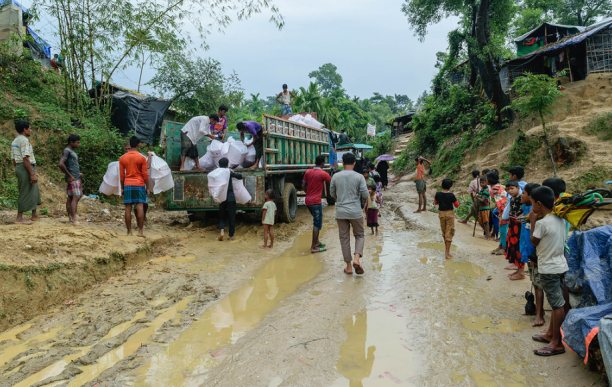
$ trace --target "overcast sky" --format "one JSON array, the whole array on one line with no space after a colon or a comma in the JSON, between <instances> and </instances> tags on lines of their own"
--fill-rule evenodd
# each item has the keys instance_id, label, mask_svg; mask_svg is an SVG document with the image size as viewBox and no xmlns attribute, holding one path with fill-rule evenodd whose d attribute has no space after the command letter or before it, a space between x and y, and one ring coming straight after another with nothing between
<instances>
[{"instance_id":1,"label":"overcast sky","mask_svg":"<svg viewBox=\"0 0 612 387\"><path fill-rule=\"evenodd\" d=\"M270 12L257 15L246 21L235 21L222 33L216 32L207 39L210 50L197 52L200 57L212 57L221 62L226 73L237 72L248 97L250 93L260 93L264 97L279 93L284 82L291 88L306 87L309 82L308 73L327 63L332 63L338 67L338 72L343 78L343 86L349 95L366 98L377 92L385 95L406 94L414 101L424 90L429 89L431 80L435 72L435 52L447 50L447 33L456 27L456 19L450 19L432 27L424 42L419 42L409 27L405 16L401 11L402 0L276 0L275 2L284 18L285 26L280 32L269 20ZM127 69L113 78L113 82L132 89L137 89L138 69ZM50 18L39 21L33 28L40 31L41 36L57 47L57 37L52 36ZM153 70L146 69L142 79L147 80L153 76ZM149 86L144 86L144 93L156 94Z\"/></svg>"}]
</instances>

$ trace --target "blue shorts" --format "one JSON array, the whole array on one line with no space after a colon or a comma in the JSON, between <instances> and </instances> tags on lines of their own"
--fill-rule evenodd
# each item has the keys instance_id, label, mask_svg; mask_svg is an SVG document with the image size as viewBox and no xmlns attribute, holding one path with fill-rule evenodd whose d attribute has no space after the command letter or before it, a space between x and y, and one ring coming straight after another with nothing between
<instances>
[{"instance_id":1,"label":"blue shorts","mask_svg":"<svg viewBox=\"0 0 612 387\"><path fill-rule=\"evenodd\" d=\"M291 105L287 104L282 104L281 107L282 111L282 115L291 115L293 114Z\"/></svg>"},{"instance_id":2,"label":"blue shorts","mask_svg":"<svg viewBox=\"0 0 612 387\"><path fill-rule=\"evenodd\" d=\"M313 228L319 230L323 229L322 228L322 204L318 204L314 205L308 205L307 207L312 215L313 217Z\"/></svg>"},{"instance_id":3,"label":"blue shorts","mask_svg":"<svg viewBox=\"0 0 612 387\"><path fill-rule=\"evenodd\" d=\"M124 188L124 204L128 204L147 203L148 199L146 192L146 186L134 186L126 185Z\"/></svg>"}]
</instances>

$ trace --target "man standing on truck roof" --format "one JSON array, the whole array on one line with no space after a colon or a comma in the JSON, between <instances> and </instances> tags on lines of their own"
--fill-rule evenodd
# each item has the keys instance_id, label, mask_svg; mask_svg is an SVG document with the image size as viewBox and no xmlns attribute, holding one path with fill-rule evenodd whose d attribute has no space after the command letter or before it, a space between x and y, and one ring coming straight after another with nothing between
<instances>
[{"instance_id":1,"label":"man standing on truck roof","mask_svg":"<svg viewBox=\"0 0 612 387\"><path fill-rule=\"evenodd\" d=\"M216 137L212 134L211 129L219 120L218 114L212 114L209 116L198 116L191 119L185 124L181 130L181 162L180 171L184 171L185 158L189 157L195 161L195 170L205 171L199 164L199 155L197 147L198 141L204 136L209 137L212 141Z\"/></svg>"},{"instance_id":2,"label":"man standing on truck roof","mask_svg":"<svg viewBox=\"0 0 612 387\"><path fill-rule=\"evenodd\" d=\"M326 183L330 183L332 178L329 174L322 169L325 163L325 157L319 154L315 161L315 168L309 170L305 173L302 184L302 189L306 194L305 204L313 217L313 229L311 249L311 253L317 253L325 251L324 244L320 242L319 235L322 225L323 210L321 202L322 192Z\"/></svg>"},{"instance_id":3,"label":"man standing on truck roof","mask_svg":"<svg viewBox=\"0 0 612 387\"><path fill-rule=\"evenodd\" d=\"M336 205L336 218L338 225L340 244L346 266L344 270L345 274L349 275L353 274L353 267L357 274L363 274L364 271L359 261L363 254L364 243L365 241L363 212L361 204L361 198L366 199L369 195L365 180L363 176L353 171L355 165L356 159L353 153L348 152L343 155L343 160L344 170L334 174L331 181L330 188L330 195L337 198ZM351 254L350 239L350 230L352 226L355 239L354 263L351 268L351 262L353 258Z\"/></svg>"},{"instance_id":4,"label":"man standing on truck roof","mask_svg":"<svg viewBox=\"0 0 612 387\"><path fill-rule=\"evenodd\" d=\"M149 195L149 176L147 166L147 160L138 151L138 147L141 141L135 136L130 137L130 151L119 159L119 167L122 192L125 206L125 219L127 230L127 235L132 235L131 224L131 214L132 208L135 204L136 210L137 224L139 229L138 236L145 238L143 231L144 217L143 204L146 203Z\"/></svg>"},{"instance_id":5,"label":"man standing on truck roof","mask_svg":"<svg viewBox=\"0 0 612 387\"><path fill-rule=\"evenodd\" d=\"M210 126L211 131L215 138L223 142L225 139L227 128L227 119L226 115L229 108L225 105L221 105L219 108L218 114L215 118L213 114L209 118L211 122L211 128ZM216 117L217 122L213 123L213 122Z\"/></svg>"},{"instance_id":6,"label":"man standing on truck roof","mask_svg":"<svg viewBox=\"0 0 612 387\"><path fill-rule=\"evenodd\" d=\"M292 92L288 90L287 83L282 85L283 90L276 98L277 102L281 103L282 115L293 115L292 109L291 105L295 102L296 96Z\"/></svg>"},{"instance_id":7,"label":"man standing on truck roof","mask_svg":"<svg viewBox=\"0 0 612 387\"><path fill-rule=\"evenodd\" d=\"M237 124L237 128L240 133L240 140L244 143L245 136L245 132L251 135L252 139L251 143L244 145L250 146L254 146L256 151L255 164L249 169L254 169L258 167L261 158L263 154L263 146L262 125L254 121L244 121Z\"/></svg>"},{"instance_id":8,"label":"man standing on truck roof","mask_svg":"<svg viewBox=\"0 0 612 387\"><path fill-rule=\"evenodd\" d=\"M337 146L344 145L350 144L348 137L348 135L346 134L344 129L341 129L341 132L339 136Z\"/></svg>"}]
</instances>

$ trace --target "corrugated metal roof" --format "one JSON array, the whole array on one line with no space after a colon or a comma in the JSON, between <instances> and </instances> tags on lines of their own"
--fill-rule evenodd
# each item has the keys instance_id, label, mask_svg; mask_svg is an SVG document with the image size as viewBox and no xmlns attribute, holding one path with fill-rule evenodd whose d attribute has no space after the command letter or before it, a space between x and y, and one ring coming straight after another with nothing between
<instances>
[{"instance_id":1,"label":"corrugated metal roof","mask_svg":"<svg viewBox=\"0 0 612 387\"><path fill-rule=\"evenodd\" d=\"M580 26L566 25L557 24L549 23L542 23L542 24L527 33L522 35L514 40L515 42L519 42L524 40L543 26L546 25L550 27L570 28L574 28L581 32L585 30L587 27Z\"/></svg>"}]
</instances>

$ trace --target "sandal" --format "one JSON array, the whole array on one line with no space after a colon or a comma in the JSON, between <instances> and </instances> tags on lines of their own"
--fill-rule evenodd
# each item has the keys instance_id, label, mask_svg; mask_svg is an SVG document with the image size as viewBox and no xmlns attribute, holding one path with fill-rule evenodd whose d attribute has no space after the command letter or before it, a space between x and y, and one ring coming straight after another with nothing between
<instances>
[{"instance_id":1,"label":"sandal","mask_svg":"<svg viewBox=\"0 0 612 387\"><path fill-rule=\"evenodd\" d=\"M532 335L532 340L538 342L549 344L550 342L543 337L545 336L539 335L534 335L533 337Z\"/></svg>"},{"instance_id":2,"label":"sandal","mask_svg":"<svg viewBox=\"0 0 612 387\"><path fill-rule=\"evenodd\" d=\"M360 264L354 263L353 262L353 266L355 270L355 271L356 274L360 275L364 274L364 270Z\"/></svg>"},{"instance_id":3,"label":"sandal","mask_svg":"<svg viewBox=\"0 0 612 387\"><path fill-rule=\"evenodd\" d=\"M344 270L344 273L348 275L352 275L353 274L352 270L351 272L347 271L346 267Z\"/></svg>"},{"instance_id":4,"label":"sandal","mask_svg":"<svg viewBox=\"0 0 612 387\"><path fill-rule=\"evenodd\" d=\"M539 349L534 350L534 354L541 356L553 356L563 354L565 353L565 349L557 350L555 350L551 348L544 347ZM548 352L543 352L543 351L547 351Z\"/></svg>"},{"instance_id":5,"label":"sandal","mask_svg":"<svg viewBox=\"0 0 612 387\"><path fill-rule=\"evenodd\" d=\"M311 251L311 254L318 253L326 251L326 249L322 248L318 248L318 251Z\"/></svg>"}]
</instances>

